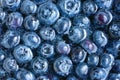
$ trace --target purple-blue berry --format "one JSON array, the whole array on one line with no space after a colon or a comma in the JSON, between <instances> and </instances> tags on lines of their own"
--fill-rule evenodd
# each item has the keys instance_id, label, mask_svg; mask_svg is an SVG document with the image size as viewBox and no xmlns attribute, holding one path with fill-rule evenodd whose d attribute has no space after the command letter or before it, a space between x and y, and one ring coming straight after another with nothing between
<instances>
[{"instance_id":1,"label":"purple-blue berry","mask_svg":"<svg viewBox=\"0 0 120 80\"><path fill-rule=\"evenodd\" d=\"M32 31L34 31L38 29L40 22L39 24L39 20L34 16L30 15L26 17L25 17L24 21L24 25L25 29Z\"/></svg>"},{"instance_id":2,"label":"purple-blue berry","mask_svg":"<svg viewBox=\"0 0 120 80\"><path fill-rule=\"evenodd\" d=\"M33 54L30 48L24 45L18 45L18 46L14 48L13 54L18 63L26 63L32 60L33 56Z\"/></svg>"},{"instance_id":3,"label":"purple-blue berry","mask_svg":"<svg viewBox=\"0 0 120 80\"><path fill-rule=\"evenodd\" d=\"M50 2L46 2L46 3L41 4L38 9L37 16L40 22L41 23L45 25L51 25L58 19L60 15L59 11L57 7L54 3Z\"/></svg>"},{"instance_id":4,"label":"purple-blue berry","mask_svg":"<svg viewBox=\"0 0 120 80\"><path fill-rule=\"evenodd\" d=\"M69 57L65 56L60 56L62 57L57 58L55 61L53 66L55 71L58 75L65 76L69 75L73 66L73 64L71 60L70 61Z\"/></svg>"},{"instance_id":5,"label":"purple-blue berry","mask_svg":"<svg viewBox=\"0 0 120 80\"><path fill-rule=\"evenodd\" d=\"M31 49L36 48L40 45L41 41L40 37L34 32L25 32L23 35L23 41L25 45L30 47Z\"/></svg>"}]
</instances>

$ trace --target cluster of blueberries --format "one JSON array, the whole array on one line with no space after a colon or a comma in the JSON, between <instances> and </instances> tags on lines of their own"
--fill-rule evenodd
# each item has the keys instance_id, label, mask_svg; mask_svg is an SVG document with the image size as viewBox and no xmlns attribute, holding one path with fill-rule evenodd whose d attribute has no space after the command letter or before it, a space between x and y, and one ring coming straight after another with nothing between
<instances>
[{"instance_id":1,"label":"cluster of blueberries","mask_svg":"<svg viewBox=\"0 0 120 80\"><path fill-rule=\"evenodd\" d=\"M120 0L0 0L0 80L120 80Z\"/></svg>"}]
</instances>

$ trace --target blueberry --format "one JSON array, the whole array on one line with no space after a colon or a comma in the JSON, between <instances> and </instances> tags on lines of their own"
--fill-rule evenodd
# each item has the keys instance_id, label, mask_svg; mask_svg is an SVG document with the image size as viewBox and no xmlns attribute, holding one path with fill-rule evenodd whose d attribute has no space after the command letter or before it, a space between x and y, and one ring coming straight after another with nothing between
<instances>
[{"instance_id":1,"label":"blueberry","mask_svg":"<svg viewBox=\"0 0 120 80\"><path fill-rule=\"evenodd\" d=\"M17 80L35 80L35 77L33 73L27 70L23 69L21 69L21 70L17 72L16 76Z\"/></svg>"},{"instance_id":2,"label":"blueberry","mask_svg":"<svg viewBox=\"0 0 120 80\"><path fill-rule=\"evenodd\" d=\"M69 75L69 74L71 71L73 65L71 59L70 61L69 57L65 56L60 56L62 57L57 58L55 61L53 66L56 73L62 76L66 76Z\"/></svg>"},{"instance_id":3,"label":"blueberry","mask_svg":"<svg viewBox=\"0 0 120 80\"><path fill-rule=\"evenodd\" d=\"M41 42L41 40L39 36L34 32L25 32L23 36L23 40L25 45L28 46L33 49L33 48L37 48Z\"/></svg>"},{"instance_id":4,"label":"blueberry","mask_svg":"<svg viewBox=\"0 0 120 80\"><path fill-rule=\"evenodd\" d=\"M47 40L51 41L55 39L56 34L54 29L50 27L42 27L44 28L40 29L39 33L41 37L43 40Z\"/></svg>"},{"instance_id":5,"label":"blueberry","mask_svg":"<svg viewBox=\"0 0 120 80\"><path fill-rule=\"evenodd\" d=\"M114 6L114 10L118 13L120 13L120 1L119 0L115 0Z\"/></svg>"},{"instance_id":6,"label":"blueberry","mask_svg":"<svg viewBox=\"0 0 120 80\"><path fill-rule=\"evenodd\" d=\"M25 29L33 31L38 29L39 25L39 20L35 17L31 15L30 15L26 17L25 17L24 21L24 25Z\"/></svg>"},{"instance_id":7,"label":"blueberry","mask_svg":"<svg viewBox=\"0 0 120 80\"><path fill-rule=\"evenodd\" d=\"M2 46L4 46L6 48L12 48L18 45L20 41L20 34L19 36L18 32L11 30L7 30L9 31L5 31L7 32L5 33L1 42Z\"/></svg>"},{"instance_id":8,"label":"blueberry","mask_svg":"<svg viewBox=\"0 0 120 80\"><path fill-rule=\"evenodd\" d=\"M1 62L5 59L6 55L4 54L6 54L4 50L0 49L0 62Z\"/></svg>"},{"instance_id":9,"label":"blueberry","mask_svg":"<svg viewBox=\"0 0 120 80\"><path fill-rule=\"evenodd\" d=\"M21 4L21 5L20 9L22 13L28 15L28 14L32 14L36 13L37 9L37 5L33 2L29 0L24 0Z\"/></svg>"},{"instance_id":10,"label":"blueberry","mask_svg":"<svg viewBox=\"0 0 120 80\"><path fill-rule=\"evenodd\" d=\"M21 13L17 12L14 12L9 14L7 19L6 24L9 29L16 29L21 27L23 22L23 18Z\"/></svg>"},{"instance_id":11,"label":"blueberry","mask_svg":"<svg viewBox=\"0 0 120 80\"><path fill-rule=\"evenodd\" d=\"M103 47L107 44L108 40L105 34L101 31L95 31L93 34L93 39L95 43L99 46Z\"/></svg>"},{"instance_id":12,"label":"blueberry","mask_svg":"<svg viewBox=\"0 0 120 80\"><path fill-rule=\"evenodd\" d=\"M109 30L109 34L110 32L111 37L116 38L120 38L120 23L118 22L113 22L111 26L110 24Z\"/></svg>"},{"instance_id":13,"label":"blueberry","mask_svg":"<svg viewBox=\"0 0 120 80\"><path fill-rule=\"evenodd\" d=\"M87 61L87 62L89 66L94 67L98 65L99 61L99 56L95 54L92 54L88 56Z\"/></svg>"},{"instance_id":14,"label":"blueberry","mask_svg":"<svg viewBox=\"0 0 120 80\"><path fill-rule=\"evenodd\" d=\"M37 14L38 18L42 24L48 25L52 25L59 17L60 15L59 11L57 7L54 3L50 2L45 2L47 3L44 3L39 6Z\"/></svg>"},{"instance_id":15,"label":"blueberry","mask_svg":"<svg viewBox=\"0 0 120 80\"><path fill-rule=\"evenodd\" d=\"M73 17L80 12L81 8L81 1L79 0L60 0L62 1L58 1L58 6L59 4L60 10L61 10L63 15L66 15L70 17Z\"/></svg>"},{"instance_id":16,"label":"blueberry","mask_svg":"<svg viewBox=\"0 0 120 80\"><path fill-rule=\"evenodd\" d=\"M87 16L83 15L78 15L74 17L73 22L74 25L77 26L81 27L86 28L90 27L90 20Z\"/></svg>"},{"instance_id":17,"label":"blueberry","mask_svg":"<svg viewBox=\"0 0 120 80\"><path fill-rule=\"evenodd\" d=\"M69 18L65 17L61 17L61 18L57 20L57 21L53 27L54 27L58 34L68 34L69 30L71 26L71 22Z\"/></svg>"},{"instance_id":18,"label":"blueberry","mask_svg":"<svg viewBox=\"0 0 120 80\"><path fill-rule=\"evenodd\" d=\"M5 22L7 18L7 12L4 11L3 8L0 8L0 24L6 23Z\"/></svg>"},{"instance_id":19,"label":"blueberry","mask_svg":"<svg viewBox=\"0 0 120 80\"><path fill-rule=\"evenodd\" d=\"M70 52L70 45L66 43L63 41L58 41L57 46L56 44L56 49L58 53L63 54L69 54Z\"/></svg>"},{"instance_id":20,"label":"blueberry","mask_svg":"<svg viewBox=\"0 0 120 80\"><path fill-rule=\"evenodd\" d=\"M86 60L87 52L85 50L80 47L74 47L71 52L71 58L74 63L84 62L85 58Z\"/></svg>"},{"instance_id":21,"label":"blueberry","mask_svg":"<svg viewBox=\"0 0 120 80\"><path fill-rule=\"evenodd\" d=\"M112 6L112 4L114 0L95 0L95 1L100 8L105 9L110 9Z\"/></svg>"},{"instance_id":22,"label":"blueberry","mask_svg":"<svg viewBox=\"0 0 120 80\"><path fill-rule=\"evenodd\" d=\"M10 10L10 11L14 11L19 8L19 7L21 0L1 0L1 6L2 8L6 8Z\"/></svg>"},{"instance_id":23,"label":"blueberry","mask_svg":"<svg viewBox=\"0 0 120 80\"><path fill-rule=\"evenodd\" d=\"M2 78L6 76L6 72L1 66L0 68L0 78Z\"/></svg>"},{"instance_id":24,"label":"blueberry","mask_svg":"<svg viewBox=\"0 0 120 80\"><path fill-rule=\"evenodd\" d=\"M96 3L92 1L84 1L83 3L83 7L82 8L84 13L88 15L95 14L98 9L98 7Z\"/></svg>"},{"instance_id":25,"label":"blueberry","mask_svg":"<svg viewBox=\"0 0 120 80\"><path fill-rule=\"evenodd\" d=\"M79 26L73 26L70 30L68 36L71 41L75 43L78 43L84 40L86 40L84 39L88 36L87 35L86 29L78 27Z\"/></svg>"},{"instance_id":26,"label":"blueberry","mask_svg":"<svg viewBox=\"0 0 120 80\"><path fill-rule=\"evenodd\" d=\"M43 76L39 76L36 80L50 80L47 76L41 75Z\"/></svg>"},{"instance_id":27,"label":"blueberry","mask_svg":"<svg viewBox=\"0 0 120 80\"><path fill-rule=\"evenodd\" d=\"M77 75L81 78L87 78L88 70L88 65L85 63L79 63L76 68L76 70L75 70Z\"/></svg>"},{"instance_id":28,"label":"blueberry","mask_svg":"<svg viewBox=\"0 0 120 80\"><path fill-rule=\"evenodd\" d=\"M38 74L42 74L47 72L48 70L48 63L47 59L40 57L35 57L31 62L31 66L34 72Z\"/></svg>"},{"instance_id":29,"label":"blueberry","mask_svg":"<svg viewBox=\"0 0 120 80\"><path fill-rule=\"evenodd\" d=\"M97 68L93 70L92 71L90 74L91 80L106 80L107 75L108 71L107 73L106 69L102 68Z\"/></svg>"},{"instance_id":30,"label":"blueberry","mask_svg":"<svg viewBox=\"0 0 120 80\"><path fill-rule=\"evenodd\" d=\"M50 0L31 0L34 2L39 5L44 3Z\"/></svg>"},{"instance_id":31,"label":"blueberry","mask_svg":"<svg viewBox=\"0 0 120 80\"><path fill-rule=\"evenodd\" d=\"M114 64L112 68L112 72L119 73L120 73L120 60L118 60L120 59L116 60L115 59Z\"/></svg>"},{"instance_id":32,"label":"blueberry","mask_svg":"<svg viewBox=\"0 0 120 80\"><path fill-rule=\"evenodd\" d=\"M68 76L66 80L78 80L75 76L71 75L69 76Z\"/></svg>"},{"instance_id":33,"label":"blueberry","mask_svg":"<svg viewBox=\"0 0 120 80\"><path fill-rule=\"evenodd\" d=\"M5 80L17 80L14 78L8 78Z\"/></svg>"},{"instance_id":34,"label":"blueberry","mask_svg":"<svg viewBox=\"0 0 120 80\"><path fill-rule=\"evenodd\" d=\"M20 63L26 63L32 60L33 56L33 54L30 48L24 45L19 45L16 47L15 48L13 52L13 54L16 60Z\"/></svg>"},{"instance_id":35,"label":"blueberry","mask_svg":"<svg viewBox=\"0 0 120 80\"><path fill-rule=\"evenodd\" d=\"M113 55L109 54L103 54L102 56L101 54L100 61L100 66L104 68L107 68L112 66L113 64L114 59Z\"/></svg>"},{"instance_id":36,"label":"blueberry","mask_svg":"<svg viewBox=\"0 0 120 80\"><path fill-rule=\"evenodd\" d=\"M3 68L8 72L10 72L13 71L11 72L18 71L19 67L15 59L10 58L6 58L3 63Z\"/></svg>"},{"instance_id":37,"label":"blueberry","mask_svg":"<svg viewBox=\"0 0 120 80\"><path fill-rule=\"evenodd\" d=\"M120 74L117 74L114 73L110 74L108 79L111 80L119 80L120 78Z\"/></svg>"},{"instance_id":38,"label":"blueberry","mask_svg":"<svg viewBox=\"0 0 120 80\"><path fill-rule=\"evenodd\" d=\"M106 10L100 10L96 13L95 18L95 23L96 23L100 25L107 25L111 23L109 22L111 22L113 17L110 11Z\"/></svg>"},{"instance_id":39,"label":"blueberry","mask_svg":"<svg viewBox=\"0 0 120 80\"><path fill-rule=\"evenodd\" d=\"M42 56L46 58L50 58L55 54L54 50L54 46L52 44L48 43L43 43L38 49L38 53Z\"/></svg>"},{"instance_id":40,"label":"blueberry","mask_svg":"<svg viewBox=\"0 0 120 80\"><path fill-rule=\"evenodd\" d=\"M81 45L89 54L96 53L97 49L98 49L96 45L91 41L87 39L85 40L81 43Z\"/></svg>"}]
</instances>

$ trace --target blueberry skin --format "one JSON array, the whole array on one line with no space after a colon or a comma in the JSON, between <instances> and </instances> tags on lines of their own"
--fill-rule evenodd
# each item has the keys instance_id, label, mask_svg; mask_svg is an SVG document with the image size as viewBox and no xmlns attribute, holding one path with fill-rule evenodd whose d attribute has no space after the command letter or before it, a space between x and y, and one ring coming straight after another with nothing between
<instances>
[{"instance_id":1,"label":"blueberry skin","mask_svg":"<svg viewBox=\"0 0 120 80\"><path fill-rule=\"evenodd\" d=\"M0 69L0 78L1 78L5 77L6 73L6 72L1 66Z\"/></svg>"},{"instance_id":2,"label":"blueberry skin","mask_svg":"<svg viewBox=\"0 0 120 80\"><path fill-rule=\"evenodd\" d=\"M4 60L6 56L5 53L6 55L5 50L4 52L1 48L0 51L0 62L4 62L2 61Z\"/></svg>"},{"instance_id":3,"label":"blueberry skin","mask_svg":"<svg viewBox=\"0 0 120 80\"><path fill-rule=\"evenodd\" d=\"M50 80L47 76L41 75L43 76L39 76L36 80Z\"/></svg>"},{"instance_id":4,"label":"blueberry skin","mask_svg":"<svg viewBox=\"0 0 120 80\"><path fill-rule=\"evenodd\" d=\"M75 71L78 77L79 77L83 79L84 78L88 78L86 77L88 73L88 65L85 63L79 63L76 68Z\"/></svg>"},{"instance_id":5,"label":"blueberry skin","mask_svg":"<svg viewBox=\"0 0 120 80\"><path fill-rule=\"evenodd\" d=\"M96 45L91 41L87 39L85 40L81 43L81 46L90 54L96 53L98 49Z\"/></svg>"},{"instance_id":6,"label":"blueberry skin","mask_svg":"<svg viewBox=\"0 0 120 80\"><path fill-rule=\"evenodd\" d=\"M16 61L15 59L10 58L6 58L3 63L3 68L8 72L14 72L18 71L19 67L19 66Z\"/></svg>"},{"instance_id":7,"label":"blueberry skin","mask_svg":"<svg viewBox=\"0 0 120 80\"><path fill-rule=\"evenodd\" d=\"M68 76L66 80L78 80L75 76L71 75L72 76Z\"/></svg>"},{"instance_id":8,"label":"blueberry skin","mask_svg":"<svg viewBox=\"0 0 120 80\"><path fill-rule=\"evenodd\" d=\"M56 49L58 53L63 54L69 54L71 49L69 44L68 44L63 41L58 41L57 46L56 44Z\"/></svg>"},{"instance_id":9,"label":"blueberry skin","mask_svg":"<svg viewBox=\"0 0 120 80\"><path fill-rule=\"evenodd\" d=\"M50 2L46 2L46 3L41 4L38 9L37 16L41 24L47 25L51 25L58 19L60 15L59 11L57 7L54 3Z\"/></svg>"},{"instance_id":10,"label":"blueberry skin","mask_svg":"<svg viewBox=\"0 0 120 80\"><path fill-rule=\"evenodd\" d=\"M106 80L106 79L108 72L107 73L106 69L102 68L98 68L98 67L92 71L90 75L91 80Z\"/></svg>"},{"instance_id":11,"label":"blueberry skin","mask_svg":"<svg viewBox=\"0 0 120 80\"><path fill-rule=\"evenodd\" d=\"M39 34L42 39L45 40L51 41L55 39L56 34L54 29L50 27L42 27L44 28L40 29Z\"/></svg>"},{"instance_id":12,"label":"blueberry skin","mask_svg":"<svg viewBox=\"0 0 120 80\"><path fill-rule=\"evenodd\" d=\"M31 72L27 70L23 69L21 69L21 70L17 72L16 76L17 80L36 80L35 77L35 75Z\"/></svg>"},{"instance_id":13,"label":"blueberry skin","mask_svg":"<svg viewBox=\"0 0 120 80\"><path fill-rule=\"evenodd\" d=\"M87 36L87 32L86 29L78 27L79 26L73 26L70 30L68 36L70 40L74 43L79 43L84 40L85 40Z\"/></svg>"},{"instance_id":14,"label":"blueberry skin","mask_svg":"<svg viewBox=\"0 0 120 80\"><path fill-rule=\"evenodd\" d=\"M7 12L4 11L3 8L0 8L0 24L1 24L5 23L7 16Z\"/></svg>"},{"instance_id":15,"label":"blueberry skin","mask_svg":"<svg viewBox=\"0 0 120 80\"><path fill-rule=\"evenodd\" d=\"M118 60L120 59L116 60L115 59L114 64L112 68L112 72L119 73L120 73L120 60Z\"/></svg>"},{"instance_id":16,"label":"blueberry skin","mask_svg":"<svg viewBox=\"0 0 120 80\"><path fill-rule=\"evenodd\" d=\"M48 63L47 59L46 59L42 57L35 57L31 62L31 66L33 70L36 74L43 74L47 72L48 70Z\"/></svg>"},{"instance_id":17,"label":"blueberry skin","mask_svg":"<svg viewBox=\"0 0 120 80\"><path fill-rule=\"evenodd\" d=\"M88 56L87 61L87 62L89 66L94 67L98 65L99 61L99 56L95 54L92 54Z\"/></svg>"},{"instance_id":18,"label":"blueberry skin","mask_svg":"<svg viewBox=\"0 0 120 80\"><path fill-rule=\"evenodd\" d=\"M99 25L106 25L110 24L111 20L112 22L113 17L110 11L106 10L99 10L95 15L95 23Z\"/></svg>"},{"instance_id":19,"label":"blueberry skin","mask_svg":"<svg viewBox=\"0 0 120 80\"><path fill-rule=\"evenodd\" d=\"M68 34L71 26L71 22L69 18L65 17L60 17L62 18L58 19L54 26L53 26L57 32L57 33L62 35L63 34Z\"/></svg>"},{"instance_id":20,"label":"blueberry skin","mask_svg":"<svg viewBox=\"0 0 120 80\"><path fill-rule=\"evenodd\" d=\"M37 48L41 42L41 40L39 36L34 32L25 32L23 35L23 41L25 45L30 47L32 49Z\"/></svg>"},{"instance_id":21,"label":"blueberry skin","mask_svg":"<svg viewBox=\"0 0 120 80\"><path fill-rule=\"evenodd\" d=\"M81 8L81 1L79 0L61 0L57 2L59 3L58 4L60 8L60 10L61 10L63 15L65 15L69 17L73 17L80 12Z\"/></svg>"},{"instance_id":22,"label":"blueberry skin","mask_svg":"<svg viewBox=\"0 0 120 80\"><path fill-rule=\"evenodd\" d=\"M112 73L110 74L108 79L111 80L119 80L120 78L120 74Z\"/></svg>"},{"instance_id":23,"label":"blueberry skin","mask_svg":"<svg viewBox=\"0 0 120 80\"><path fill-rule=\"evenodd\" d=\"M85 58L86 60L87 52L85 50L80 47L76 47L72 49L71 54L71 58L74 63L84 62Z\"/></svg>"},{"instance_id":24,"label":"blueberry skin","mask_svg":"<svg viewBox=\"0 0 120 80\"><path fill-rule=\"evenodd\" d=\"M23 18L21 13L17 12L13 12L9 14L7 19L6 24L9 30L10 29L16 29L21 27L23 22Z\"/></svg>"},{"instance_id":25,"label":"blueberry skin","mask_svg":"<svg viewBox=\"0 0 120 80\"><path fill-rule=\"evenodd\" d=\"M11 11L14 11L18 9L20 4L21 0L0 0L1 6L2 8L6 8Z\"/></svg>"},{"instance_id":26,"label":"blueberry skin","mask_svg":"<svg viewBox=\"0 0 120 80\"><path fill-rule=\"evenodd\" d=\"M91 1L84 1L83 4L82 9L85 14L90 15L95 14L97 12L98 8L97 4L95 2Z\"/></svg>"},{"instance_id":27,"label":"blueberry skin","mask_svg":"<svg viewBox=\"0 0 120 80\"><path fill-rule=\"evenodd\" d=\"M39 20L34 16L30 15L26 17L25 17L24 21L24 25L25 29L32 31L34 31L38 29L39 25Z\"/></svg>"},{"instance_id":28,"label":"blueberry skin","mask_svg":"<svg viewBox=\"0 0 120 80\"><path fill-rule=\"evenodd\" d=\"M9 31L5 31L7 32L5 33L1 42L2 46L4 46L6 48L12 48L18 45L20 41L20 34L19 36L18 32L11 30L7 30Z\"/></svg>"},{"instance_id":29,"label":"blueberry skin","mask_svg":"<svg viewBox=\"0 0 120 80\"><path fill-rule=\"evenodd\" d=\"M74 17L73 22L74 25L77 26L85 28L89 28L90 24L90 20L87 16L83 15L78 15Z\"/></svg>"},{"instance_id":30,"label":"blueberry skin","mask_svg":"<svg viewBox=\"0 0 120 80\"><path fill-rule=\"evenodd\" d=\"M52 58L50 57L54 56L55 52L54 51L54 45L53 45L49 43L44 43L39 47L37 52L43 57L48 58Z\"/></svg>"},{"instance_id":31,"label":"blueberry skin","mask_svg":"<svg viewBox=\"0 0 120 80\"><path fill-rule=\"evenodd\" d=\"M33 2L29 0L24 0L21 4L21 5L20 9L22 13L28 15L28 14L32 14L36 13L37 9L37 5Z\"/></svg>"},{"instance_id":32,"label":"blueberry skin","mask_svg":"<svg viewBox=\"0 0 120 80\"><path fill-rule=\"evenodd\" d=\"M31 0L34 2L38 5L42 4L50 0Z\"/></svg>"},{"instance_id":33,"label":"blueberry skin","mask_svg":"<svg viewBox=\"0 0 120 80\"><path fill-rule=\"evenodd\" d=\"M93 40L98 46L103 47L108 43L108 40L106 34L105 34L101 31L95 31L93 34Z\"/></svg>"},{"instance_id":34,"label":"blueberry skin","mask_svg":"<svg viewBox=\"0 0 120 80\"><path fill-rule=\"evenodd\" d=\"M30 48L24 45L19 45L16 47L15 48L13 52L13 54L18 63L26 63L32 60L33 56L33 54Z\"/></svg>"},{"instance_id":35,"label":"blueberry skin","mask_svg":"<svg viewBox=\"0 0 120 80\"><path fill-rule=\"evenodd\" d=\"M99 7L99 8L106 9L110 9L112 6L112 4L114 0L95 0L95 1Z\"/></svg>"},{"instance_id":36,"label":"blueberry skin","mask_svg":"<svg viewBox=\"0 0 120 80\"><path fill-rule=\"evenodd\" d=\"M100 61L100 66L104 68L108 68L112 66L113 65L114 57L112 54L103 54L102 56L101 54Z\"/></svg>"},{"instance_id":37,"label":"blueberry skin","mask_svg":"<svg viewBox=\"0 0 120 80\"><path fill-rule=\"evenodd\" d=\"M57 58L54 63L53 66L53 67L55 71L58 75L65 76L69 75L69 73L70 73L73 66L72 61L68 58L70 57L64 56L60 56L62 57Z\"/></svg>"},{"instance_id":38,"label":"blueberry skin","mask_svg":"<svg viewBox=\"0 0 120 80\"><path fill-rule=\"evenodd\" d=\"M110 24L109 31L109 33L111 37L116 38L120 38L120 23L118 22L113 22L111 26Z\"/></svg>"},{"instance_id":39,"label":"blueberry skin","mask_svg":"<svg viewBox=\"0 0 120 80\"><path fill-rule=\"evenodd\" d=\"M120 1L119 0L115 0L114 7L113 7L116 12L119 13L120 13Z\"/></svg>"},{"instance_id":40,"label":"blueberry skin","mask_svg":"<svg viewBox=\"0 0 120 80\"><path fill-rule=\"evenodd\" d=\"M14 78L8 78L5 80L17 80Z\"/></svg>"}]
</instances>

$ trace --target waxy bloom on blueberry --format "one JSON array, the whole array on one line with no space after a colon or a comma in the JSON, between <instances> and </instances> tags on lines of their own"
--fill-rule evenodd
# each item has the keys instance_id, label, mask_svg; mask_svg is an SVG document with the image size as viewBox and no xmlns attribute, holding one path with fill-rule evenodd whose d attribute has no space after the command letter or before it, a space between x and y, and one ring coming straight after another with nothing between
<instances>
[{"instance_id":1,"label":"waxy bloom on blueberry","mask_svg":"<svg viewBox=\"0 0 120 80\"><path fill-rule=\"evenodd\" d=\"M71 41L75 43L78 43L86 39L87 35L87 33L86 29L78 27L79 26L73 26L70 30L68 36Z\"/></svg>"},{"instance_id":2,"label":"waxy bloom on blueberry","mask_svg":"<svg viewBox=\"0 0 120 80\"><path fill-rule=\"evenodd\" d=\"M27 70L23 69L21 69L21 70L17 72L16 77L17 80L35 80L35 75L31 72Z\"/></svg>"},{"instance_id":3,"label":"waxy bloom on blueberry","mask_svg":"<svg viewBox=\"0 0 120 80\"><path fill-rule=\"evenodd\" d=\"M61 18L57 20L57 21L53 27L54 27L58 34L62 34L62 35L70 33L69 32L69 30L71 26L71 22L69 18L65 17L61 17Z\"/></svg>"},{"instance_id":4,"label":"waxy bloom on blueberry","mask_svg":"<svg viewBox=\"0 0 120 80\"><path fill-rule=\"evenodd\" d=\"M41 56L46 58L50 58L55 54L54 49L55 48L54 45L53 45L49 43L44 43L38 48L38 52Z\"/></svg>"},{"instance_id":5,"label":"waxy bloom on blueberry","mask_svg":"<svg viewBox=\"0 0 120 80\"><path fill-rule=\"evenodd\" d=\"M39 32L40 36L43 40L46 40L51 41L55 39L56 34L54 29L50 27L44 27L42 28L41 28Z\"/></svg>"},{"instance_id":6,"label":"waxy bloom on blueberry","mask_svg":"<svg viewBox=\"0 0 120 80\"><path fill-rule=\"evenodd\" d=\"M63 15L70 16L68 17L73 17L80 12L81 8L81 1L79 0L61 0L59 1L58 2L59 6L61 11L62 11Z\"/></svg>"},{"instance_id":7,"label":"waxy bloom on blueberry","mask_svg":"<svg viewBox=\"0 0 120 80\"><path fill-rule=\"evenodd\" d=\"M96 3L92 1L84 1L83 4L82 8L84 13L88 15L88 16L96 13L98 9L98 7Z\"/></svg>"},{"instance_id":8,"label":"waxy bloom on blueberry","mask_svg":"<svg viewBox=\"0 0 120 80\"><path fill-rule=\"evenodd\" d=\"M6 24L9 29L16 29L21 27L23 22L23 18L21 13L17 12L14 12L9 14L7 19Z\"/></svg>"},{"instance_id":9,"label":"waxy bloom on blueberry","mask_svg":"<svg viewBox=\"0 0 120 80\"><path fill-rule=\"evenodd\" d=\"M33 2L29 0L24 0L21 4L21 5L20 9L22 13L28 15L28 14L32 14L36 13L37 9L37 5Z\"/></svg>"},{"instance_id":10,"label":"waxy bloom on blueberry","mask_svg":"<svg viewBox=\"0 0 120 80\"><path fill-rule=\"evenodd\" d=\"M8 72L10 72L13 71L11 72L18 71L19 67L15 59L10 58L6 58L3 63L3 68Z\"/></svg>"},{"instance_id":11,"label":"waxy bloom on blueberry","mask_svg":"<svg viewBox=\"0 0 120 80\"><path fill-rule=\"evenodd\" d=\"M99 46L103 47L107 44L108 40L106 36L106 34L105 34L101 31L95 31L93 34L93 39L95 43Z\"/></svg>"},{"instance_id":12,"label":"waxy bloom on blueberry","mask_svg":"<svg viewBox=\"0 0 120 80\"><path fill-rule=\"evenodd\" d=\"M35 57L31 62L31 66L34 72L38 74L42 74L47 72L48 70L48 63L47 59L40 57Z\"/></svg>"},{"instance_id":13,"label":"waxy bloom on blueberry","mask_svg":"<svg viewBox=\"0 0 120 80\"><path fill-rule=\"evenodd\" d=\"M2 46L4 46L6 48L12 48L18 45L20 41L20 36L17 32L17 31L8 30L4 35L2 41L1 42Z\"/></svg>"},{"instance_id":14,"label":"waxy bloom on blueberry","mask_svg":"<svg viewBox=\"0 0 120 80\"><path fill-rule=\"evenodd\" d=\"M56 44L56 49L58 53L63 54L69 54L70 52L70 45L66 43L63 41L58 41L57 46Z\"/></svg>"},{"instance_id":15,"label":"waxy bloom on blueberry","mask_svg":"<svg viewBox=\"0 0 120 80\"><path fill-rule=\"evenodd\" d=\"M24 45L19 45L16 47L15 48L13 52L13 54L15 58L17 61L17 62L22 63L26 63L32 60L33 56L33 54L30 48Z\"/></svg>"},{"instance_id":16,"label":"waxy bloom on blueberry","mask_svg":"<svg viewBox=\"0 0 120 80\"><path fill-rule=\"evenodd\" d=\"M25 29L33 31L38 29L39 25L39 20L34 16L30 15L26 17L25 17L24 21L24 25Z\"/></svg>"},{"instance_id":17,"label":"waxy bloom on blueberry","mask_svg":"<svg viewBox=\"0 0 120 80\"><path fill-rule=\"evenodd\" d=\"M74 47L71 52L71 58L74 63L84 62L85 58L86 60L87 52L85 50L80 47Z\"/></svg>"},{"instance_id":18,"label":"waxy bloom on blueberry","mask_svg":"<svg viewBox=\"0 0 120 80\"><path fill-rule=\"evenodd\" d=\"M54 3L50 2L46 2L46 3L41 4L38 9L37 15L39 20L42 24L48 25L52 25L59 17L60 15L59 11L57 7Z\"/></svg>"},{"instance_id":19,"label":"waxy bloom on blueberry","mask_svg":"<svg viewBox=\"0 0 120 80\"><path fill-rule=\"evenodd\" d=\"M27 32L25 33L24 33L23 37L23 41L26 46L28 46L33 49L33 48L37 48L41 42L41 40L39 36L34 32Z\"/></svg>"},{"instance_id":20,"label":"waxy bloom on blueberry","mask_svg":"<svg viewBox=\"0 0 120 80\"><path fill-rule=\"evenodd\" d=\"M6 23L5 22L7 18L7 13L2 9L4 8L0 8L0 24Z\"/></svg>"},{"instance_id":21,"label":"waxy bloom on blueberry","mask_svg":"<svg viewBox=\"0 0 120 80\"><path fill-rule=\"evenodd\" d=\"M69 57L65 56L60 56L62 57L57 58L54 63L54 66L53 66L56 73L62 76L66 76L69 75L69 74L71 71L73 65L71 59L70 61Z\"/></svg>"},{"instance_id":22,"label":"waxy bloom on blueberry","mask_svg":"<svg viewBox=\"0 0 120 80\"><path fill-rule=\"evenodd\" d=\"M20 2L23 0L0 0L0 4L2 5L0 5L2 8L6 8L11 11L14 11L19 8L20 4Z\"/></svg>"}]
</instances>

